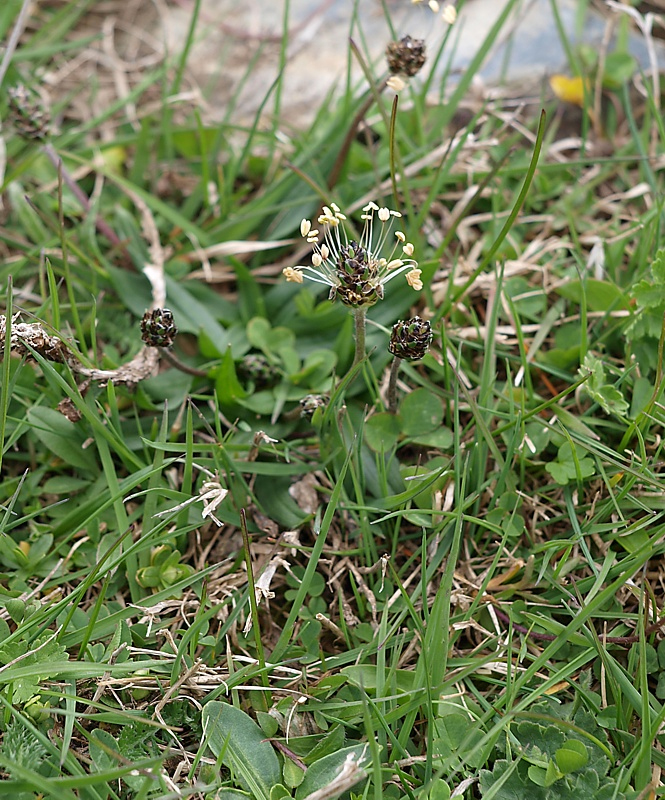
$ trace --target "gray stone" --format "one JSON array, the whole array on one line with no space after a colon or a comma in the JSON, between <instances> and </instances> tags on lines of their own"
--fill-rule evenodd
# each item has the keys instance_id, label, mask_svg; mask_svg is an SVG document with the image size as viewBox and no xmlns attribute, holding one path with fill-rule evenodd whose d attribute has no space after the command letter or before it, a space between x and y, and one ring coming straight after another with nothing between
<instances>
[{"instance_id":1,"label":"gray stone","mask_svg":"<svg viewBox=\"0 0 665 800\"><path fill-rule=\"evenodd\" d=\"M284 0L204 0L189 67L209 101L212 115L220 121L230 114L230 120L245 126L252 120L273 86L273 94L261 111L266 124L274 112L274 84L279 71ZM354 58L350 59L348 41L350 34L379 74L385 73L384 49L392 37L380 0L359 0L357 18L352 0L292 0L290 4L286 60L281 95L281 128L307 126L334 87L344 87L350 62L352 80L363 83L362 71ZM478 75L488 86L507 83L531 90L549 74L569 71L565 49L559 37L552 9L552 1L556 3L563 27L573 46L582 41L599 48L609 19L617 13L606 6L603 14L590 8L580 17L580 0L522 0L517 3ZM475 56L508 0L467 0L451 30L442 65L452 53L451 81L464 70ZM397 39L405 34L426 39L429 52L435 53L448 26L424 4L414 5L407 0L391 0L387 5ZM167 23L172 52L182 47L191 15L191 7L172 7ZM630 39L630 49L644 68L649 66L644 36L635 28ZM659 62L665 59L665 49L660 41L654 43Z\"/></svg>"}]
</instances>

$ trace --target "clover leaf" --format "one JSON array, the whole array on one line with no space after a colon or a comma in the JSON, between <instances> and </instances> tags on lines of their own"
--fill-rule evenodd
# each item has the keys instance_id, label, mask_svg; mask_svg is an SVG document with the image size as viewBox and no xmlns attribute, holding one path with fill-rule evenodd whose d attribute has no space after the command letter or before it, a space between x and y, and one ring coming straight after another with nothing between
<instances>
[{"instance_id":1,"label":"clover leaf","mask_svg":"<svg viewBox=\"0 0 665 800\"><path fill-rule=\"evenodd\" d=\"M593 461L588 457L583 455L582 451L568 442L566 442L560 446L556 460L545 465L546 469L558 484L564 486L571 482L584 479L590 477L595 474L595 466Z\"/></svg>"}]
</instances>

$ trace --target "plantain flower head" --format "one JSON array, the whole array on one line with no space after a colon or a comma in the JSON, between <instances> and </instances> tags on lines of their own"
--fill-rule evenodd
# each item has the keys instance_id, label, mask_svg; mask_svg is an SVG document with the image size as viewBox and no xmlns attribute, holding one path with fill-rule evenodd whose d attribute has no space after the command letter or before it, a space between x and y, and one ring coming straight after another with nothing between
<instances>
[{"instance_id":1,"label":"plantain flower head","mask_svg":"<svg viewBox=\"0 0 665 800\"><path fill-rule=\"evenodd\" d=\"M318 218L319 229L315 229L309 220L303 220L300 228L301 234L314 249L311 265L288 267L282 271L288 281L302 283L304 278L330 286L329 300L338 298L346 305L355 308L371 306L384 297L384 285L398 275L404 273L408 284L416 290L422 289L421 270L417 269L417 262L412 258L414 247L400 230L394 231L394 240L390 235L395 220L401 217L400 213L371 202L363 208L362 218L364 225L359 241L349 238L343 224L346 218L337 205L324 206L323 212Z\"/></svg>"},{"instance_id":2,"label":"plantain flower head","mask_svg":"<svg viewBox=\"0 0 665 800\"><path fill-rule=\"evenodd\" d=\"M405 321L399 321L393 326L389 345L390 353L399 359L418 360L424 357L432 341L433 335L429 321L424 321L417 316Z\"/></svg>"},{"instance_id":3,"label":"plantain flower head","mask_svg":"<svg viewBox=\"0 0 665 800\"><path fill-rule=\"evenodd\" d=\"M391 41L388 45L386 51L386 55L389 71L394 75L405 75L411 77L417 74L423 67L426 62L426 49L424 40L420 39L415 39L407 35L402 38L398 41Z\"/></svg>"}]
</instances>

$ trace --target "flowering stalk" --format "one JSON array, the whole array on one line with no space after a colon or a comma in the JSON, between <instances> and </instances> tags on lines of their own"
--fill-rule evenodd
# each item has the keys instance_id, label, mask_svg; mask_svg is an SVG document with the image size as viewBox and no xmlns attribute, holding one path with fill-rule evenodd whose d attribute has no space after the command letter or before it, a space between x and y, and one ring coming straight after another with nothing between
<instances>
[{"instance_id":1,"label":"flowering stalk","mask_svg":"<svg viewBox=\"0 0 665 800\"><path fill-rule=\"evenodd\" d=\"M353 310L354 324L355 354L351 369L355 368L364 357L366 348L366 307L360 307Z\"/></svg>"},{"instance_id":2,"label":"flowering stalk","mask_svg":"<svg viewBox=\"0 0 665 800\"><path fill-rule=\"evenodd\" d=\"M49 140L51 135L51 124L49 111L35 94L30 92L23 84L18 84L8 89L9 108L15 129L23 138L41 142L44 153L85 212L92 213L92 205L89 199L72 176ZM125 245L106 221L99 216L95 218L95 227L115 247L120 247L128 255Z\"/></svg>"},{"instance_id":3,"label":"flowering stalk","mask_svg":"<svg viewBox=\"0 0 665 800\"><path fill-rule=\"evenodd\" d=\"M391 366L387 393L388 407L388 411L393 414L397 413L397 379L402 359L398 357L394 357Z\"/></svg>"},{"instance_id":4,"label":"flowering stalk","mask_svg":"<svg viewBox=\"0 0 665 800\"><path fill-rule=\"evenodd\" d=\"M418 360L424 357L431 343L433 335L429 321L423 321L417 316L409 320L397 322L393 327L389 345L389 349L394 358L391 367L388 390L388 408L391 413L396 413L397 407L396 391L397 377L402 360Z\"/></svg>"},{"instance_id":5,"label":"flowering stalk","mask_svg":"<svg viewBox=\"0 0 665 800\"><path fill-rule=\"evenodd\" d=\"M329 298L333 302L336 298L353 310L355 325L355 355L352 368L356 366L365 355L365 321L367 308L384 298L384 287L392 279L403 273L409 286L419 292L422 288L421 271L412 257L414 250L413 244L406 242L405 234L399 230L395 231L392 245L387 245L394 220L402 217L400 213L371 202L362 209L364 225L359 241L350 239L343 224L346 218L337 205L324 206L318 220L321 230L314 228L310 220L301 220L300 233L313 248L311 264L284 268L283 273L289 282L303 283L305 278L330 287Z\"/></svg>"}]
</instances>

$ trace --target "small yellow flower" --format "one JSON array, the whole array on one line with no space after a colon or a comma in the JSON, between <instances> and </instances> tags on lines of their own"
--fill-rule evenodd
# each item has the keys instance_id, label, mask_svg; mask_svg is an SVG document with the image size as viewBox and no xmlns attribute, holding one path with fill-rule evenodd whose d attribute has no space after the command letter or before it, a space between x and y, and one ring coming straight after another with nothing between
<instances>
[{"instance_id":1,"label":"small yellow flower","mask_svg":"<svg viewBox=\"0 0 665 800\"><path fill-rule=\"evenodd\" d=\"M397 93L404 90L407 85L403 78L397 75L392 75L387 79L386 83L387 87Z\"/></svg>"},{"instance_id":2,"label":"small yellow flower","mask_svg":"<svg viewBox=\"0 0 665 800\"><path fill-rule=\"evenodd\" d=\"M450 25L454 24L457 17L457 13L456 8L451 4L449 4L444 7L442 14L443 21Z\"/></svg>"},{"instance_id":3,"label":"small yellow flower","mask_svg":"<svg viewBox=\"0 0 665 800\"><path fill-rule=\"evenodd\" d=\"M414 290L419 291L423 289L423 283L420 277L422 270L418 269L414 269L407 273L405 277L407 282Z\"/></svg>"},{"instance_id":4,"label":"small yellow flower","mask_svg":"<svg viewBox=\"0 0 665 800\"><path fill-rule=\"evenodd\" d=\"M438 13L440 6L438 0L428 0L428 6L434 13ZM422 4L423 0L412 0L412 4Z\"/></svg>"},{"instance_id":5,"label":"small yellow flower","mask_svg":"<svg viewBox=\"0 0 665 800\"><path fill-rule=\"evenodd\" d=\"M290 267L286 267L288 268L283 269L283 273L287 281L302 284L304 280L302 273L300 270Z\"/></svg>"}]
</instances>

